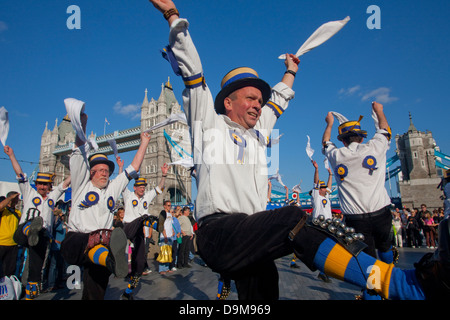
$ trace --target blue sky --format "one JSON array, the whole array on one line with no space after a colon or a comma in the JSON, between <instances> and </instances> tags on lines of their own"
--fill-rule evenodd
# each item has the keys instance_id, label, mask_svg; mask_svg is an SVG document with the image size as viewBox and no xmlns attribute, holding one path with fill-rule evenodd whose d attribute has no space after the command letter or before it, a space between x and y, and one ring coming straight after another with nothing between
<instances>
[{"instance_id":1,"label":"blue sky","mask_svg":"<svg viewBox=\"0 0 450 320\"><path fill-rule=\"evenodd\" d=\"M443 152L449 154L447 93L450 86L448 51L450 52L448 19L450 12L450 2L444 0L422 1L394 1L332 0L300 1L233 0L229 1L180 1L176 3L181 15L190 21L190 31L202 59L206 80L214 96L218 92L221 79L231 69L240 66L249 66L257 70L261 78L273 85L280 80L285 69L282 61L276 58L284 52L295 52L317 27L326 22L351 17L347 25L326 43L301 57L300 68L294 86L297 95L275 127L283 134L280 145L280 173L285 184L291 187L301 181L304 191L312 186L313 168L305 151L308 134L315 150L314 159L321 163L320 143L325 124L324 120L328 111L338 111L352 120L364 115L362 125L372 136L374 132L370 106L373 99L383 104L394 135L405 133L409 125L409 111L418 130L431 130L437 143ZM168 42L168 27L162 16L147 0L118 1L56 0L33 1L29 0L1 0L0 5L0 105L9 110L10 130L7 142L14 150L25 172L31 173L39 160L40 139L47 121L52 130L56 117L60 123L65 114L63 99L72 97L85 101L89 117L88 130L103 135L105 116L111 124L105 129L109 132L139 125L138 113L147 87L149 97L159 98L162 83L170 76L176 95L180 103L183 83L173 75L168 63L162 59L159 51ZM67 29L66 21L71 15L66 12L69 5L78 5L81 13L81 29ZM377 5L381 11L381 29L369 29L366 22L372 14L365 12L370 5ZM14 181L13 169L2 151L0 181ZM387 157L394 155L396 145L394 140ZM337 124L331 137L337 142ZM325 169L320 165L321 178L326 178Z\"/></svg>"}]
</instances>

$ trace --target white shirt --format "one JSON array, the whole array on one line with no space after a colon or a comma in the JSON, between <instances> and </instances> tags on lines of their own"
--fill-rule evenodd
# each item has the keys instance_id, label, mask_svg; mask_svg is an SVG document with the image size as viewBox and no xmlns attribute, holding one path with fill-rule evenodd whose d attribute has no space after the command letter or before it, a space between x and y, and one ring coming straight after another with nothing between
<instances>
[{"instance_id":1,"label":"white shirt","mask_svg":"<svg viewBox=\"0 0 450 320\"><path fill-rule=\"evenodd\" d=\"M21 177L17 177L19 184L19 188L22 194L23 200L23 210L19 224L21 224L27 221L27 214L28 210L33 208L38 209L43 220L43 226L48 232L50 236L52 233L54 218L53 210L56 204L56 202L60 197L68 188L63 189L63 182L54 188L47 196L45 200L43 198L30 184L26 175L25 174L23 180ZM29 219L33 218L33 215L30 211ZM38 216L36 213L35 216Z\"/></svg>"},{"instance_id":2,"label":"white shirt","mask_svg":"<svg viewBox=\"0 0 450 320\"><path fill-rule=\"evenodd\" d=\"M382 129L377 131L373 138L366 143L362 144L354 142L347 147L338 148L331 142L327 142L325 147L322 150L323 154L327 157L335 173L336 181L338 188L338 193L341 209L344 214L358 214L374 212L381 209L386 206L391 204L391 200L385 187L386 155L389 145L389 140L381 133L386 131ZM376 163L373 171L363 166L363 161L369 156L376 158ZM341 166L345 166L346 176L341 179L339 175L336 171L336 167Z\"/></svg>"},{"instance_id":3,"label":"white shirt","mask_svg":"<svg viewBox=\"0 0 450 320\"><path fill-rule=\"evenodd\" d=\"M271 131L277 120L275 113L267 106L263 106L261 116L255 128L247 130L224 115L218 115L214 108L214 100L207 85L183 90L183 103L191 133L193 149L193 155L197 178L198 191L194 213L196 220L216 212L235 213L240 212L250 214L265 210L268 190L267 181L268 172L266 155L267 141ZM183 77L190 77L203 73L202 64L188 31L188 22L184 19L177 19L171 26L169 38L169 44L176 58ZM294 97L294 91L283 83L279 83L273 89L271 100L283 111L287 108L288 101ZM245 147L240 147L232 138L233 132L245 140Z\"/></svg>"},{"instance_id":4,"label":"white shirt","mask_svg":"<svg viewBox=\"0 0 450 320\"><path fill-rule=\"evenodd\" d=\"M132 178L136 178L137 174L131 165L114 179L110 181L104 189L100 189L94 186L90 180L90 169L88 164L88 160L90 148L88 143L73 150L70 162L72 193L72 207L68 222L68 227L69 231L88 233L100 229L111 229L113 222L113 209L120 195ZM90 202L89 194L94 200Z\"/></svg>"},{"instance_id":5,"label":"white shirt","mask_svg":"<svg viewBox=\"0 0 450 320\"><path fill-rule=\"evenodd\" d=\"M325 197L320 195L319 191L320 185L316 184L313 189L311 194L312 198L312 202L313 208L312 216L313 218L317 218L318 216L322 215L326 218L324 219L332 218L331 203L329 199L328 192Z\"/></svg>"},{"instance_id":6,"label":"white shirt","mask_svg":"<svg viewBox=\"0 0 450 320\"><path fill-rule=\"evenodd\" d=\"M148 207L153 199L158 195L162 193L161 189L157 185L157 187L153 189L148 192L145 192L142 198L139 198L135 193L130 191L129 189L125 189L122 194L124 200L125 208L125 213L123 222L129 223L142 216L148 214Z\"/></svg>"}]
</instances>

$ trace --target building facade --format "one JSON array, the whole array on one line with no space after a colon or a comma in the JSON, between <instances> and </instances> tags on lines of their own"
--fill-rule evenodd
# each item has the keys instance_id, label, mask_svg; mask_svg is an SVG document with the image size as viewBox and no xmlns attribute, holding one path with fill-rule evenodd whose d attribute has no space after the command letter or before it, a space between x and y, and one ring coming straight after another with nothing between
<instances>
[{"instance_id":1,"label":"building facade","mask_svg":"<svg viewBox=\"0 0 450 320\"><path fill-rule=\"evenodd\" d=\"M189 131L187 124L182 122L177 122L151 132L151 139L141 166L140 176L146 178L148 183L147 190L151 189L158 185L162 176L161 169L164 163L172 163L192 153ZM183 112L174 94L170 80L162 84L160 96L157 100L152 98L148 100L146 88L141 110L140 127L116 132L102 136L97 136L92 132L90 136L95 138L100 148L98 152L113 154L106 140L114 136L119 141L122 132L129 132L126 139L131 147L122 149L128 151L137 149L139 145L140 133L163 121L172 114ZM54 173L54 185L60 184L70 173L69 168L69 156L76 136L69 119L66 115L58 126L57 118L54 127L50 130L47 122L41 138L41 143L39 165L39 171L44 172ZM166 179L165 188L162 195L157 196L149 208L149 213L158 214L162 209L163 200L171 200L172 204L186 205L192 202L191 173L189 169L178 165L171 165ZM175 143L179 150L184 150L187 154L181 154L171 145ZM129 187L131 188L133 181L131 181Z\"/></svg>"},{"instance_id":2,"label":"building facade","mask_svg":"<svg viewBox=\"0 0 450 320\"><path fill-rule=\"evenodd\" d=\"M399 178L398 186L401 196L402 206L409 208L420 208L420 204L426 204L428 209L434 209L444 206L440 197L442 193L437 187L441 181L442 173L442 169L436 167L435 160L434 151L437 147L431 131L422 132L415 128L410 114L410 125L407 132L401 135L396 135L395 139L397 151L401 165L401 171Z\"/></svg>"}]
</instances>

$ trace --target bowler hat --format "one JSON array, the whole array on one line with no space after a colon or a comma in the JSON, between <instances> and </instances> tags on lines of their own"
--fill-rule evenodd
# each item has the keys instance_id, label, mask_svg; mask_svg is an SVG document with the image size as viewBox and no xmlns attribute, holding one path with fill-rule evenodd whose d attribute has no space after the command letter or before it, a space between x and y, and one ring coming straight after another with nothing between
<instances>
[{"instance_id":1,"label":"bowler hat","mask_svg":"<svg viewBox=\"0 0 450 320\"><path fill-rule=\"evenodd\" d=\"M97 153L90 156L88 160L89 160L89 164L90 168L93 168L95 165L100 164L104 164L108 165L109 169L110 173L109 171L110 176L113 172L115 167L115 164L111 161L108 159L106 155L101 153Z\"/></svg>"},{"instance_id":2,"label":"bowler hat","mask_svg":"<svg viewBox=\"0 0 450 320\"><path fill-rule=\"evenodd\" d=\"M247 67L241 67L234 69L227 73L222 80L221 85L221 91L217 95L215 99L215 109L218 114L224 114L225 112L224 99L230 95L233 92L241 88L250 86L258 89L261 91L263 100L262 107L266 104L269 99L271 95L271 87L264 80L260 79L256 71L251 68Z\"/></svg>"}]
</instances>

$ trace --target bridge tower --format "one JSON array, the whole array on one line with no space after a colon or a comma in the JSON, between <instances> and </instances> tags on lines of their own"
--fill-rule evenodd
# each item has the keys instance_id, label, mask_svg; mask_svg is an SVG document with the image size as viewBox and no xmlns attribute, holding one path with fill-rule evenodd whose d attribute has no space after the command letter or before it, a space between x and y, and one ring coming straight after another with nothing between
<instances>
[{"instance_id":1,"label":"bridge tower","mask_svg":"<svg viewBox=\"0 0 450 320\"><path fill-rule=\"evenodd\" d=\"M183 112L174 94L170 79L161 85L161 91L158 100L152 98L148 101L148 92L146 88L144 98L141 108L141 118L139 127L130 128L99 136L91 132L90 137L94 137L99 147L98 151L109 155L113 153L107 140L112 138L116 140L119 153L138 149L140 142L140 133L165 119L172 114ZM170 136L172 140L189 153L192 154L188 125L178 122L158 129L151 133L152 137L141 166L140 176L146 178L148 182L147 188L151 189L158 185L162 175L160 169L164 163L170 163L181 158L173 149L165 137L164 133ZM60 184L70 173L68 167L69 160L76 134L72 127L70 120L66 114L59 126L56 118L54 128L50 130L47 122L41 138L39 168L41 172L55 173L54 184ZM181 166L171 166L166 180L165 189L153 202L149 208L149 212L156 214L162 210L162 200L171 200L172 204L186 205L192 202L191 195L191 176L189 170Z\"/></svg>"},{"instance_id":2,"label":"bridge tower","mask_svg":"<svg viewBox=\"0 0 450 320\"><path fill-rule=\"evenodd\" d=\"M440 198L441 192L436 188L441 180L442 170L435 165L434 150L436 148L436 143L431 132L427 130L424 132L417 130L413 123L411 114L409 114L410 124L407 132L401 135L397 134L395 138L397 150L396 151L399 157L401 164L401 173L399 173L399 181L398 185L401 196L402 205L408 208L420 207L422 203L426 204L429 209L434 209L442 206L444 204Z\"/></svg>"}]
</instances>

